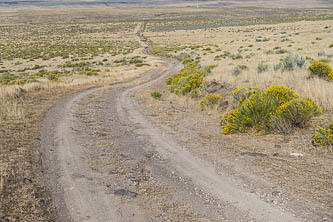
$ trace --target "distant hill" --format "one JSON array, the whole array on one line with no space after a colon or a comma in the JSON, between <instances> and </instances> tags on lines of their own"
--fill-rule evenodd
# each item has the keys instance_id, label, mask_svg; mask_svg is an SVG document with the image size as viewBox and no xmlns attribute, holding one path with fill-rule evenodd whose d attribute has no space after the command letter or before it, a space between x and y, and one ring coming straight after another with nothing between
<instances>
[{"instance_id":1,"label":"distant hill","mask_svg":"<svg viewBox=\"0 0 333 222\"><path fill-rule=\"evenodd\" d=\"M156 0L152 1L144 0L0 0L0 7L52 7L56 6L63 7L113 7L117 8L128 7L191 7L195 8L222 7L268 7L291 8L302 8L325 7L333 7L333 0L201 0L197 1L193 0Z\"/></svg>"}]
</instances>

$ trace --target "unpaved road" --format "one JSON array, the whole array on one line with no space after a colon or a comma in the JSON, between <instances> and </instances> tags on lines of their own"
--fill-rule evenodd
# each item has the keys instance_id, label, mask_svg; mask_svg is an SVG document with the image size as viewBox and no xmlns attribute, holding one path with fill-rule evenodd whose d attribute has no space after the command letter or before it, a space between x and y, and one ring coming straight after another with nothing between
<instances>
[{"instance_id":1,"label":"unpaved road","mask_svg":"<svg viewBox=\"0 0 333 222\"><path fill-rule=\"evenodd\" d=\"M41 150L43 167L49 176L48 184L53 191L53 199L59 214L59 221L198 221L297 221L301 220L287 210L270 204L260 199L257 195L248 192L233 184L233 180L223 174L217 172L213 165L195 156L166 129L150 119L146 118L144 111L134 96L138 90L150 86L181 69L182 65L178 62L173 60L164 60L164 68L155 70L147 75L131 82L85 90L57 103L47 116L42 132Z\"/></svg>"}]
</instances>

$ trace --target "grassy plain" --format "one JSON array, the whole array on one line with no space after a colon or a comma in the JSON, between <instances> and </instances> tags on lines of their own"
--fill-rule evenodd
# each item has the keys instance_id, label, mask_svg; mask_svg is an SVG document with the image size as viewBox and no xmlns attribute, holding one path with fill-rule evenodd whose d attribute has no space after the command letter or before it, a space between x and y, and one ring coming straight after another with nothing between
<instances>
[{"instance_id":1,"label":"grassy plain","mask_svg":"<svg viewBox=\"0 0 333 222\"><path fill-rule=\"evenodd\" d=\"M144 74L161 65L159 58L145 55L136 33L138 24L146 23L145 36L154 43L158 55L177 57L189 56L200 61L200 65L217 65L204 80L210 82L215 81L225 87L219 92L226 103L231 104L231 91L242 86L250 87L257 86L264 88L273 84L282 84L288 86L303 96L308 96L322 105L325 111L321 117L315 120L312 128L296 133L291 143L283 149L288 153L293 150L316 155L314 160L328 163L331 159L331 152L315 152L309 143L315 124L328 122L333 110L332 89L331 82L316 78L308 79L308 72L305 68L282 72L272 68L288 55L297 53L313 59L323 59L332 66L333 54L331 32L333 28L333 14L331 9L264 9L260 8L206 9L175 8L163 9L137 9L102 9L15 10L7 9L0 12L0 152L0 220L9 221L52 221L56 217L50 203L50 195L41 183L43 174L37 151L40 129L44 115L55 101L85 88L129 80ZM199 102L169 94L169 99L181 103L190 103L195 107ZM213 118L217 119L232 107L227 106L222 110L205 111ZM261 62L268 65L268 71L259 73L256 69ZM232 72L238 64L246 68L236 75ZM332 165L325 165L321 168L331 173ZM275 152L258 146L258 152ZM152 104L163 102L164 93L161 100L153 100ZM303 133L305 140L295 138ZM235 135L236 141L245 140ZM319 195L327 193L319 191ZM325 201L331 200L329 196Z\"/></svg>"},{"instance_id":2,"label":"grassy plain","mask_svg":"<svg viewBox=\"0 0 333 222\"><path fill-rule=\"evenodd\" d=\"M241 87L251 87L255 86L265 88L272 84L288 86L300 94L313 99L320 103L326 111L333 111L333 103L331 82L316 78L309 79L309 73L307 69L296 69L292 71L288 71L274 70L274 65L278 64L290 54L299 54L314 60L321 60L333 65L332 29L333 23L330 19L325 21L303 21L291 23L257 25L253 26L225 27L189 31L181 30L166 32L147 32L146 36L155 43L161 46L167 46L176 49L169 54L174 56L185 54L199 59L201 65L216 65L211 74L207 77L207 81L217 80L220 83L230 84L233 89ZM257 68L260 63L268 64L268 71L260 73ZM242 65L247 68L240 73L236 74L232 71L237 67Z\"/></svg>"}]
</instances>

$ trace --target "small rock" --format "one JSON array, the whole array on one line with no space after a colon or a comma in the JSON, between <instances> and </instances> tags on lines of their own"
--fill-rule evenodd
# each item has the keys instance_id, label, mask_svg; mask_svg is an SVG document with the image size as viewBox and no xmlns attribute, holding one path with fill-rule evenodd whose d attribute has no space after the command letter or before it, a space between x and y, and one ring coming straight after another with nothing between
<instances>
[{"instance_id":1,"label":"small rock","mask_svg":"<svg viewBox=\"0 0 333 222\"><path fill-rule=\"evenodd\" d=\"M280 194L280 191L273 191L272 194L272 196L280 196L281 192Z\"/></svg>"},{"instance_id":2,"label":"small rock","mask_svg":"<svg viewBox=\"0 0 333 222\"><path fill-rule=\"evenodd\" d=\"M72 174L72 178L74 179L81 178L85 178L85 176L76 172Z\"/></svg>"},{"instance_id":3,"label":"small rock","mask_svg":"<svg viewBox=\"0 0 333 222\"><path fill-rule=\"evenodd\" d=\"M28 178L24 178L23 181L25 184L31 184L32 182L32 180Z\"/></svg>"},{"instance_id":4,"label":"small rock","mask_svg":"<svg viewBox=\"0 0 333 222\"><path fill-rule=\"evenodd\" d=\"M128 196L133 198L137 196L137 193L124 189L118 189L114 191L115 196L116 195L123 196Z\"/></svg>"},{"instance_id":5,"label":"small rock","mask_svg":"<svg viewBox=\"0 0 333 222\"><path fill-rule=\"evenodd\" d=\"M302 157L304 155L300 153L291 153L290 156L297 157Z\"/></svg>"},{"instance_id":6,"label":"small rock","mask_svg":"<svg viewBox=\"0 0 333 222\"><path fill-rule=\"evenodd\" d=\"M280 155L278 153L274 153L273 156L275 157Z\"/></svg>"}]
</instances>

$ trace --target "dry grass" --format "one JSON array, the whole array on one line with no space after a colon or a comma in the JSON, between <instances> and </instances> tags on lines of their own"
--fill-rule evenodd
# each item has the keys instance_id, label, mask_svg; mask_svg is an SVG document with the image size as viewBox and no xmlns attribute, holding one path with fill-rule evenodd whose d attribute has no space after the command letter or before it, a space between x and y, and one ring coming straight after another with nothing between
<instances>
[{"instance_id":1,"label":"dry grass","mask_svg":"<svg viewBox=\"0 0 333 222\"><path fill-rule=\"evenodd\" d=\"M176 53L186 52L194 57L199 56L202 65L216 64L217 66L207 78L206 81L216 80L221 83L231 84L232 88L237 88L247 86L251 87L256 86L265 88L271 85L285 85L292 88L298 93L305 97L309 97L321 104L326 111L333 112L333 90L332 83L317 78L309 79L309 72L305 69L297 69L293 71L274 71L273 66L278 63L289 54L298 54L316 59L326 58L326 56L318 56L318 52L323 51L328 55L333 55L333 48L328 48L332 41L332 31L333 21L319 21L315 22L301 22L272 25L262 25L239 27L227 27L203 30L179 31L155 33L151 32L145 35L158 44L163 44L196 45L201 47L195 50L188 49ZM227 51L236 55L240 49L243 59L233 60L227 57L216 61L215 57L222 54ZM236 76L232 74L233 69L238 65L245 65L249 68ZM257 73L257 66L262 61L270 66L267 72ZM267 50L272 50L276 47L289 51L283 54L266 54ZM256 42L258 38L266 38L270 40L266 42ZM208 47L212 48L211 52L202 50ZM331 60L330 65L333 66L333 58L328 58ZM283 42L282 39L288 39Z\"/></svg>"},{"instance_id":2,"label":"dry grass","mask_svg":"<svg viewBox=\"0 0 333 222\"><path fill-rule=\"evenodd\" d=\"M282 72L280 71L271 71L263 73L259 73L253 70L249 71L246 71L239 76L235 76L228 72L225 73L225 75L213 75L208 78L209 81L215 79L220 82L225 82L230 84L236 88L239 87L251 87L256 86L266 88L272 85L284 85L289 87L295 90L296 92L304 97L308 97L316 101L323 107L325 111L333 111L333 97L330 95L333 95L333 90L332 83L322 79L316 78L308 79L309 73L305 70L299 70Z\"/></svg>"}]
</instances>

